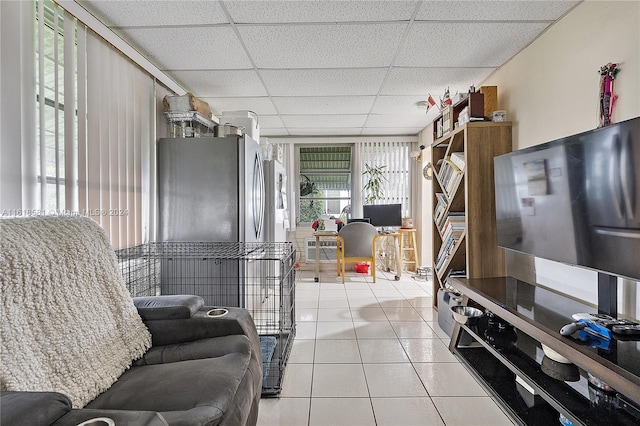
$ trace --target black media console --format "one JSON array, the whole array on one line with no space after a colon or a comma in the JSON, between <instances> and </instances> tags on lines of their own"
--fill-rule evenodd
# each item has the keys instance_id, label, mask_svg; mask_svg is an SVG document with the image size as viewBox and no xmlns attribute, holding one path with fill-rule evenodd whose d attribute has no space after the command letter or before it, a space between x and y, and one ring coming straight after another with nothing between
<instances>
[{"instance_id":1,"label":"black media console","mask_svg":"<svg viewBox=\"0 0 640 426\"><path fill-rule=\"evenodd\" d=\"M598 309L543 287L529 284L511 277L474 279L452 278L447 282L463 294L463 305L476 306L486 313L474 323L456 324L451 337L450 349L501 403L517 422L528 425L560 424L560 418L575 425L640 425L640 341L629 338L612 338L608 343L594 346L593 342L585 342L576 337L560 336L559 329L574 320L570 316L575 313L595 313ZM554 361L558 356L566 358L571 364Z\"/></svg>"}]
</instances>

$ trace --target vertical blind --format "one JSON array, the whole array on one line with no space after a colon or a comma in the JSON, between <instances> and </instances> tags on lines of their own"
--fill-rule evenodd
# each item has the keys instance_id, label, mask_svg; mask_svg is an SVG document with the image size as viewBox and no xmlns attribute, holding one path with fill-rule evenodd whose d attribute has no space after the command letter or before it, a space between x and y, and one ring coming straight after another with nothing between
<instances>
[{"instance_id":1,"label":"vertical blind","mask_svg":"<svg viewBox=\"0 0 640 426\"><path fill-rule=\"evenodd\" d=\"M360 154L361 164L368 164L373 167L385 165L384 174L386 179L383 183L383 196L374 203L376 204L402 204L403 215L408 215L411 211L411 200L410 196L411 192L410 168L412 159L409 154L416 144L411 142L399 142L389 141L387 142L362 142L360 145Z\"/></svg>"},{"instance_id":2,"label":"vertical blind","mask_svg":"<svg viewBox=\"0 0 640 426\"><path fill-rule=\"evenodd\" d=\"M24 121L35 126L35 137L31 138L23 134L18 142L21 146L19 150L8 151L22 166L12 170L3 167L2 175L20 173L19 184L4 187L0 199L4 215L63 214L77 214L89 216L105 229L115 248L129 247L150 240L154 214L152 199L152 163L155 159L156 105L168 91L116 49L50 0L39 0L32 3L32 31L34 43L20 43L22 51L30 50L35 59L31 73L28 68L21 76L26 85L35 83L36 91L30 108L23 108ZM3 13L2 24L12 17ZM3 112L7 104L3 98Z\"/></svg>"}]
</instances>

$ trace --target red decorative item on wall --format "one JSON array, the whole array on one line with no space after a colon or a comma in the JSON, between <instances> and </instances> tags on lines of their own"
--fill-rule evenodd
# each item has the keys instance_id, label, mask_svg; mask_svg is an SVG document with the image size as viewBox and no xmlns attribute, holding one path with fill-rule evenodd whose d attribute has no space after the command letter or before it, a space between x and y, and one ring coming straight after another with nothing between
<instances>
[{"instance_id":1,"label":"red decorative item on wall","mask_svg":"<svg viewBox=\"0 0 640 426\"><path fill-rule=\"evenodd\" d=\"M602 127L610 125L617 96L614 92L614 81L617 74L620 70L617 63L608 63L600 68L600 81L599 116L599 122L598 127Z\"/></svg>"}]
</instances>

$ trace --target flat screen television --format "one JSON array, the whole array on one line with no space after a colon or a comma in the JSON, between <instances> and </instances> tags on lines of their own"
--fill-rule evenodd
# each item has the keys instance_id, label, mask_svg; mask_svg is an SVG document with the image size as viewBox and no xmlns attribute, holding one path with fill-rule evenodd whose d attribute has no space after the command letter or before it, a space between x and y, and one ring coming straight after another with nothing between
<instances>
[{"instance_id":1,"label":"flat screen television","mask_svg":"<svg viewBox=\"0 0 640 426\"><path fill-rule=\"evenodd\" d=\"M382 205L363 205L363 216L370 219L370 224L376 227L402 227L402 204L384 204Z\"/></svg>"},{"instance_id":2,"label":"flat screen television","mask_svg":"<svg viewBox=\"0 0 640 426\"><path fill-rule=\"evenodd\" d=\"M497 231L498 245L504 248L526 253L542 258L591 269L611 275L640 281L640 117L499 156L494 158Z\"/></svg>"}]
</instances>

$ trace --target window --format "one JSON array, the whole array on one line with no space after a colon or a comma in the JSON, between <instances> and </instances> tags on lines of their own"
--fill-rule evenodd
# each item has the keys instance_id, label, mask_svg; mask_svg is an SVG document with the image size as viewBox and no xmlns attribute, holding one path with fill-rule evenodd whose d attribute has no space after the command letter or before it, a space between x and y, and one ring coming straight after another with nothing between
<instances>
[{"instance_id":1,"label":"window","mask_svg":"<svg viewBox=\"0 0 640 426\"><path fill-rule=\"evenodd\" d=\"M299 223L311 223L323 215L338 217L344 216L351 203L352 171L352 146L335 146L299 146L299 177L300 187L299 212Z\"/></svg>"},{"instance_id":2,"label":"window","mask_svg":"<svg viewBox=\"0 0 640 426\"><path fill-rule=\"evenodd\" d=\"M410 142L388 142L363 142L360 146L360 157L363 171L365 163L373 167L383 165L385 166L384 171L383 193L381 198L375 201L374 204L402 204L402 212L403 216L409 216L411 211L410 198L411 166L410 168L411 160L409 155L414 144ZM366 194L363 194L362 200L366 199Z\"/></svg>"},{"instance_id":3,"label":"window","mask_svg":"<svg viewBox=\"0 0 640 426\"><path fill-rule=\"evenodd\" d=\"M65 210L65 178L66 152L77 159L77 137L65 138L65 103L65 80L65 59L74 62L68 65L72 69L77 57L77 44L75 38L75 20L68 17L50 0L36 2L36 20L40 22L36 27L37 34L36 39L36 104L38 147L36 154L38 169L37 183L39 188L41 205L40 210L48 212L57 212ZM77 84L77 75L74 71L66 82L68 94L73 97L72 105L76 105L75 88ZM69 110L72 128L77 128L77 116L73 107ZM71 30L67 36L71 40L65 48L65 30ZM72 185L78 185L74 181Z\"/></svg>"}]
</instances>

